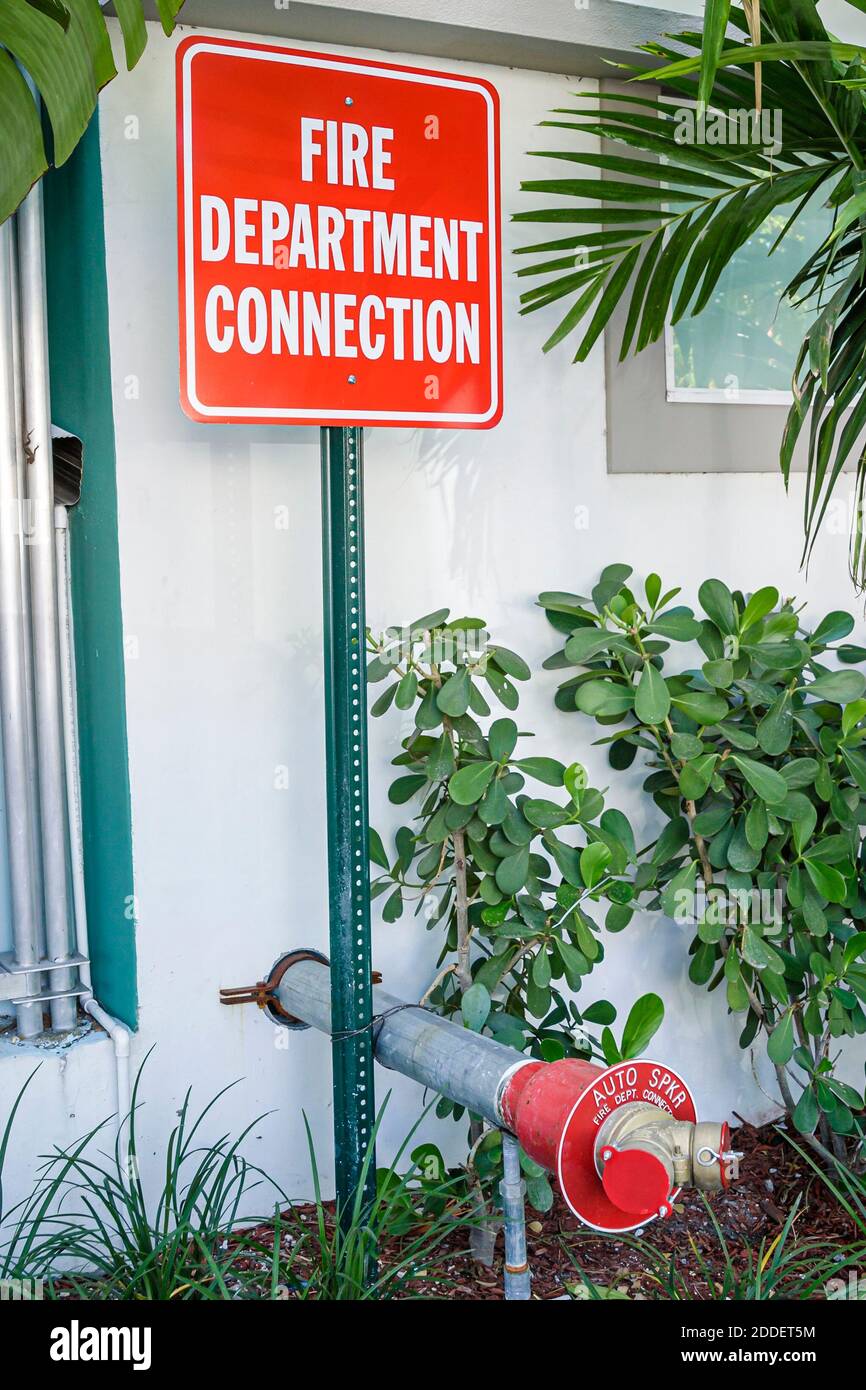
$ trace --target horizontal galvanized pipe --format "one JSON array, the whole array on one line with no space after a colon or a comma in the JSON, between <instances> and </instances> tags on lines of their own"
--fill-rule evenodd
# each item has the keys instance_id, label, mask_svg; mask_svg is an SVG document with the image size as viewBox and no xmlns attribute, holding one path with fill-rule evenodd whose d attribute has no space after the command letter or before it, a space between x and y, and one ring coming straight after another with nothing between
<instances>
[{"instance_id":1,"label":"horizontal galvanized pipe","mask_svg":"<svg viewBox=\"0 0 866 1390\"><path fill-rule=\"evenodd\" d=\"M609 1232L631 1230L669 1212L677 1189L688 1182L708 1191L725 1185L736 1174L726 1124L697 1124L694 1101L685 1082L671 1068L647 1059L627 1060L606 1068L576 1057L550 1063L515 1055L514 1050L375 987L373 991L373 1050L376 1061L463 1106L516 1138L527 1157L556 1175L569 1208L587 1225ZM341 1035L331 1033L331 968L313 952L295 951L277 961L266 985L223 992L226 1004L255 1000L285 1023L308 1024L332 1036L338 1048ZM519 1212L522 1194L518 1151L506 1138L503 1192L508 1230L506 1258L512 1267L511 1297L527 1296ZM619 1118L603 1144L601 1128L615 1114ZM372 1079L361 1076L359 1084L365 1089ZM646 1116L655 1117L650 1134Z\"/></svg>"},{"instance_id":2,"label":"horizontal galvanized pipe","mask_svg":"<svg viewBox=\"0 0 866 1390\"><path fill-rule=\"evenodd\" d=\"M486 1037L478 1035L417 1005L408 1005L377 986L373 991L375 1059L383 1066L406 1075L435 1093L444 1095L498 1127L503 1123L498 1101L509 1078L522 1066L533 1064L530 1059L516 1057L515 1050ZM331 1034L330 967L314 960L300 960L287 970L277 988L278 1002L288 1014L324 1032Z\"/></svg>"}]
</instances>

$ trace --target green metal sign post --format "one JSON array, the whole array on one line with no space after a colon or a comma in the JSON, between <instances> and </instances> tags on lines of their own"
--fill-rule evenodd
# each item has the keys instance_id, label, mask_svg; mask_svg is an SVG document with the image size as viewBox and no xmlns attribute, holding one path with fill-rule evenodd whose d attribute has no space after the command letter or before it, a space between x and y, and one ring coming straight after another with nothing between
<instances>
[{"instance_id":1,"label":"green metal sign post","mask_svg":"<svg viewBox=\"0 0 866 1390\"><path fill-rule=\"evenodd\" d=\"M337 1200L346 1220L358 1190L364 1161L372 1139L375 1116L373 1070L371 936L370 927L363 483L363 429L326 427L321 430L326 749L330 947L331 960L335 1160ZM371 1154L367 1172L365 1199L372 1200L375 1192L375 1162Z\"/></svg>"}]
</instances>

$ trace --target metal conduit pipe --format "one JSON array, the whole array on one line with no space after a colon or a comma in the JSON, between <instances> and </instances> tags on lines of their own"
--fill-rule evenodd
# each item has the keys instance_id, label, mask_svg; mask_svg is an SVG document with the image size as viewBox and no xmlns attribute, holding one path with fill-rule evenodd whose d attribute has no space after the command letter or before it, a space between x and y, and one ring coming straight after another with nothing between
<instances>
[{"instance_id":1,"label":"metal conduit pipe","mask_svg":"<svg viewBox=\"0 0 866 1390\"><path fill-rule=\"evenodd\" d=\"M61 705L71 869L72 904L76 943L80 956L89 957L83 850L83 826L79 772L79 748L69 552L69 529L67 508L58 504L54 510L57 592L59 656L61 680ZM83 981L90 988L90 965L88 960L80 966Z\"/></svg>"},{"instance_id":2,"label":"metal conduit pipe","mask_svg":"<svg viewBox=\"0 0 866 1390\"><path fill-rule=\"evenodd\" d=\"M23 500L19 491L19 457L20 439L15 380L14 331L14 250L12 221L0 224L0 719L2 723L3 766L14 939L13 959L3 964L21 979L15 982L18 999L40 994L40 974L32 969L40 959L39 924L33 887L35 878L32 799L28 752L27 684L24 661L27 639L23 593L24 557ZM17 1030L22 1038L32 1038L42 1031L42 1006L18 1002L16 1006Z\"/></svg>"},{"instance_id":3,"label":"metal conduit pipe","mask_svg":"<svg viewBox=\"0 0 866 1390\"><path fill-rule=\"evenodd\" d=\"M628 1060L606 1068L575 1057L549 1063L517 1056L512 1049L377 988L373 990L374 1055L379 1064L408 1076L515 1136L528 1157L556 1175L568 1207L587 1225L603 1231L628 1231L669 1213L679 1187L692 1184L705 1191L721 1188L735 1177L737 1155L730 1151L727 1124L698 1122L694 1100L687 1085L672 1067L647 1059ZM254 986L220 991L224 1004L257 1003L276 1022L291 1028L311 1026L331 1035L331 971L326 959L316 952L301 949L279 959L267 978ZM520 1177L510 1148L507 1175L509 1201L516 1201ZM514 1275L521 1274L520 1236L514 1228L511 1233Z\"/></svg>"},{"instance_id":4,"label":"metal conduit pipe","mask_svg":"<svg viewBox=\"0 0 866 1390\"><path fill-rule=\"evenodd\" d=\"M83 833L79 773L79 747L76 702L74 643L68 539L69 535L67 508L59 505L55 508L55 527L60 661L62 681L62 702L70 842L71 874L76 943L81 960L80 974L87 991L79 999L81 1008L104 1028L114 1046L116 1106L116 1131L119 1159L124 1181L129 1181L129 1119L131 1104L130 1064L131 1032L124 1024L103 1009L93 993L90 961L84 871Z\"/></svg>"},{"instance_id":5,"label":"metal conduit pipe","mask_svg":"<svg viewBox=\"0 0 866 1390\"><path fill-rule=\"evenodd\" d=\"M27 754L29 778L29 800L31 823L33 909L37 923L39 960L46 957L46 942L43 903L38 777L36 745L33 651L29 635L32 630L28 548L27 541L29 528L27 514L27 462L24 446L24 419L23 376L21 362L21 324L17 261L17 254L13 253L12 291L13 295L13 345L18 433L18 493L23 518L22 543L20 547L22 578L22 613L23 629L28 638L24 641L23 660L27 733Z\"/></svg>"},{"instance_id":6,"label":"metal conduit pipe","mask_svg":"<svg viewBox=\"0 0 866 1390\"><path fill-rule=\"evenodd\" d=\"M36 732L47 959L60 965L71 956L65 773L61 715L61 686L58 642L54 523L53 457L51 431L44 254L43 198L41 181L35 184L17 212L25 432L30 461L27 471L31 529L29 543ZM68 1031L74 1026L76 1011L74 968L50 971L51 1019L54 1030Z\"/></svg>"},{"instance_id":7,"label":"metal conduit pipe","mask_svg":"<svg viewBox=\"0 0 866 1390\"><path fill-rule=\"evenodd\" d=\"M506 1298L510 1301L525 1301L531 1298L531 1279L528 1261L525 1218L525 1194L526 1186L521 1172L519 1143L513 1135L505 1133L502 1138L503 1162L503 1177L501 1183L505 1244L504 1275Z\"/></svg>"}]
</instances>

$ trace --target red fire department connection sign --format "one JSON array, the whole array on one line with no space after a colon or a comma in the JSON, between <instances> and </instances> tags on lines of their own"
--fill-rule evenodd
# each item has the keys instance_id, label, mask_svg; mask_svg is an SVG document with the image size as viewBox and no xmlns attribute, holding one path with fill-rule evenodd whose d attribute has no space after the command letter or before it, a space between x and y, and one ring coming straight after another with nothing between
<instances>
[{"instance_id":1,"label":"red fire department connection sign","mask_svg":"<svg viewBox=\"0 0 866 1390\"><path fill-rule=\"evenodd\" d=\"M178 143L181 391L185 412L199 421L491 428L501 416L501 333L497 93L480 79L267 45L192 36L178 50Z\"/></svg>"}]
</instances>

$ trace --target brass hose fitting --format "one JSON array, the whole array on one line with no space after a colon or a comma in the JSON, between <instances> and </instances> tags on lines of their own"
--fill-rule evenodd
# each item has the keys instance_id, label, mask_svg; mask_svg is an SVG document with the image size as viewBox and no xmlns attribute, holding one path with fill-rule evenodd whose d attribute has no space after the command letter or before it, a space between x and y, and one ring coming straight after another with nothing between
<instances>
[{"instance_id":1,"label":"brass hose fitting","mask_svg":"<svg viewBox=\"0 0 866 1390\"><path fill-rule=\"evenodd\" d=\"M705 1193L724 1188L735 1174L734 1165L739 1155L730 1149L730 1133L726 1123L679 1121L647 1102L632 1102L615 1111L602 1125L595 1144L596 1168L609 1198L619 1209L640 1216L670 1214L673 1193L682 1186L692 1186Z\"/></svg>"}]
</instances>

